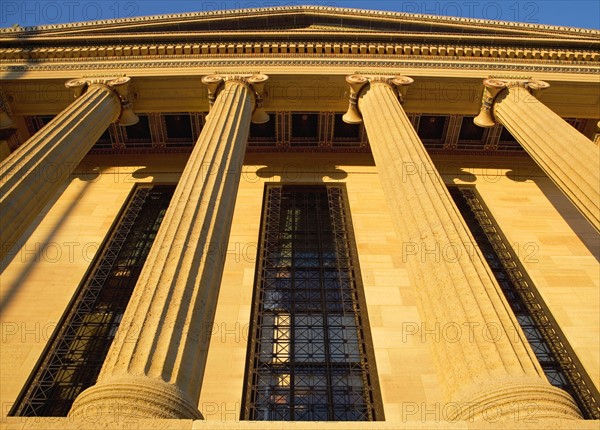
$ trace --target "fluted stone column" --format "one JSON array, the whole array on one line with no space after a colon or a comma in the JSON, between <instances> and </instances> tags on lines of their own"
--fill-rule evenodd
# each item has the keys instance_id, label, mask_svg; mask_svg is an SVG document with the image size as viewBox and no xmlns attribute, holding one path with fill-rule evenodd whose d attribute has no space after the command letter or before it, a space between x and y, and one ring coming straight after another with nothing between
<instances>
[{"instance_id":1,"label":"fluted stone column","mask_svg":"<svg viewBox=\"0 0 600 430\"><path fill-rule=\"evenodd\" d=\"M503 417L512 418L519 405L535 406L536 417L580 418L577 407L567 393L551 386L537 363L524 335L511 313L499 287L479 250L474 249L474 240L398 99L401 95L397 88L411 83L412 79L404 77L368 79L357 75L346 78L352 87L350 109L344 120L356 123L362 115L383 188L393 216L396 229L403 243L403 256L419 299L425 330L440 331L451 329L460 334L449 339L442 338L431 345L440 380L449 402L448 418L463 420Z\"/></svg>"},{"instance_id":2,"label":"fluted stone column","mask_svg":"<svg viewBox=\"0 0 600 430\"><path fill-rule=\"evenodd\" d=\"M202 417L197 407L232 219L253 110L259 103L263 82L268 78L262 74L249 77L204 77L203 82L209 86L209 97L212 106L205 125L188 161L138 281L116 336L112 344L96 384L81 394L74 403L71 415L94 413L106 414L119 410L131 417L197 419ZM254 116L265 121L269 117L255 109Z\"/></svg>"},{"instance_id":3,"label":"fluted stone column","mask_svg":"<svg viewBox=\"0 0 600 430\"><path fill-rule=\"evenodd\" d=\"M494 126L496 121L503 125L515 138L547 175L565 194L596 229L600 231L600 148L538 100L532 92L549 87L547 83L540 81L513 81L494 79L486 79L482 112L475 119L476 124L485 127Z\"/></svg>"},{"instance_id":4,"label":"fluted stone column","mask_svg":"<svg viewBox=\"0 0 600 430\"><path fill-rule=\"evenodd\" d=\"M66 87L74 89L78 98L0 164L0 259L4 257L40 211L51 199L55 193L67 180L69 176L111 123L122 117L122 106L126 96L130 78L122 77L117 79L96 81L82 80L71 80L66 83Z\"/></svg>"}]
</instances>

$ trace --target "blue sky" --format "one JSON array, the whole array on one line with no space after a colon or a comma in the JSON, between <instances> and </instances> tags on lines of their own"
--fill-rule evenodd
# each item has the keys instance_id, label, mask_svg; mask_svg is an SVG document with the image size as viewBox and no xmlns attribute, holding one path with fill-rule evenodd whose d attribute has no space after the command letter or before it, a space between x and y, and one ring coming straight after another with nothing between
<instances>
[{"instance_id":1,"label":"blue sky","mask_svg":"<svg viewBox=\"0 0 600 430\"><path fill-rule=\"evenodd\" d=\"M468 0L452 1L394 1L292 0L248 0L226 1L219 0L209 1L185 0L180 1L158 0L63 0L59 1L47 0L24 0L20 1L2 0L0 4L0 28L15 25L30 26L89 20L121 18L135 16L228 9L250 8L306 4L316 4L340 7L347 7L457 16L569 26L600 29L600 0L566 1L557 0L543 1L519 1L511 0L489 1Z\"/></svg>"}]
</instances>

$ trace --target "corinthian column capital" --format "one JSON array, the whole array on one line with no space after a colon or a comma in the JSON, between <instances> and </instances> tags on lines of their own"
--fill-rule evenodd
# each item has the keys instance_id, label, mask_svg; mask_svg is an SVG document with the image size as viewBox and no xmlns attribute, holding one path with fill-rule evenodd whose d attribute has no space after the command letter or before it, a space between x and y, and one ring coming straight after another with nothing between
<instances>
[{"instance_id":1,"label":"corinthian column capital","mask_svg":"<svg viewBox=\"0 0 600 430\"><path fill-rule=\"evenodd\" d=\"M207 85L208 93L209 109L211 109L219 93L228 85L236 84L246 86L249 90L250 95L253 97L254 109L251 122L255 124L262 124L269 121L269 116L265 111L263 107L264 103L264 85L269 77L263 74L237 74L225 75L216 74L204 76L202 79L203 84Z\"/></svg>"},{"instance_id":2,"label":"corinthian column capital","mask_svg":"<svg viewBox=\"0 0 600 430\"><path fill-rule=\"evenodd\" d=\"M346 77L346 82L350 85L349 107L347 112L343 117L343 121L350 124L358 124L363 122L361 114L358 105L358 101L360 97L370 86L377 85L385 85L391 88L402 105L406 94L407 86L415 82L412 78L400 75L379 75L371 76L354 74Z\"/></svg>"},{"instance_id":3,"label":"corinthian column capital","mask_svg":"<svg viewBox=\"0 0 600 430\"><path fill-rule=\"evenodd\" d=\"M66 82L65 86L73 91L76 99L85 93L93 86L101 86L110 89L118 96L121 103L121 112L116 122L120 125L125 126L134 125L139 121L139 117L134 112L130 92L130 86L131 78L124 76L120 77L88 77L73 79Z\"/></svg>"},{"instance_id":4,"label":"corinthian column capital","mask_svg":"<svg viewBox=\"0 0 600 430\"><path fill-rule=\"evenodd\" d=\"M516 79L504 79L490 78L483 81L484 87L482 99L482 104L479 115L474 118L474 123L479 126L485 128L492 127L497 124L493 114L493 107L495 102L500 94L513 88L522 88L526 90L534 96L538 91L548 88L550 86L547 82L538 80Z\"/></svg>"}]
</instances>

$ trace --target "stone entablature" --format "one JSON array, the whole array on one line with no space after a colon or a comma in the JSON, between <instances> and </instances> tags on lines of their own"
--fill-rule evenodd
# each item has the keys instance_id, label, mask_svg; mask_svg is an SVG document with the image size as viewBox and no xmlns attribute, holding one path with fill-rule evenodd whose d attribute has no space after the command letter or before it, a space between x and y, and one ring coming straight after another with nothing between
<instances>
[{"instance_id":1,"label":"stone entablature","mask_svg":"<svg viewBox=\"0 0 600 430\"><path fill-rule=\"evenodd\" d=\"M600 52L588 50L567 50L524 48L505 46L493 47L461 45L401 44L393 44L326 42L302 42L293 43L269 41L270 42L179 44L123 45L46 47L32 49L14 48L0 49L0 60L26 60L76 58L100 59L118 57L146 57L169 56L184 57L193 55L220 56L240 55L251 56L259 54L302 55L318 56L322 55L379 57L388 58L407 56L428 59L445 58L455 60L469 58L542 60L551 64L555 61L564 61L581 63L600 62Z\"/></svg>"}]
</instances>

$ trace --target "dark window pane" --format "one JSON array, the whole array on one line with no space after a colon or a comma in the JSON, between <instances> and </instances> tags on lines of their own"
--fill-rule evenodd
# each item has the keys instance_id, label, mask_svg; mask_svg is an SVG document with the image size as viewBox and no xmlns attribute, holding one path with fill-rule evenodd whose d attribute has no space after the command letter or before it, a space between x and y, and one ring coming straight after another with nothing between
<instances>
[{"instance_id":1,"label":"dark window pane","mask_svg":"<svg viewBox=\"0 0 600 430\"><path fill-rule=\"evenodd\" d=\"M334 139L342 139L347 140L349 139L360 140L360 136L361 124L348 124L343 121L343 114L335 114L334 131Z\"/></svg>"},{"instance_id":2,"label":"dark window pane","mask_svg":"<svg viewBox=\"0 0 600 430\"><path fill-rule=\"evenodd\" d=\"M441 116L427 116L423 115L425 116L421 116L419 123L418 134L423 141L439 141L443 140L445 132L447 117Z\"/></svg>"},{"instance_id":3,"label":"dark window pane","mask_svg":"<svg viewBox=\"0 0 600 430\"><path fill-rule=\"evenodd\" d=\"M292 142L297 141L305 142L305 144L312 144L317 145L319 140L319 114L301 113L296 114L292 114L292 129L291 133L292 137Z\"/></svg>"},{"instance_id":4,"label":"dark window pane","mask_svg":"<svg viewBox=\"0 0 600 430\"><path fill-rule=\"evenodd\" d=\"M141 115L140 113L138 123L130 126L123 127L124 132L126 136L127 140L138 141L150 142L152 141L149 124L149 120L148 115Z\"/></svg>"},{"instance_id":5,"label":"dark window pane","mask_svg":"<svg viewBox=\"0 0 600 430\"><path fill-rule=\"evenodd\" d=\"M459 137L459 141L481 141L485 133L485 129L476 125L473 120L474 117L470 116L467 116L462 119L462 122Z\"/></svg>"},{"instance_id":6,"label":"dark window pane","mask_svg":"<svg viewBox=\"0 0 600 430\"><path fill-rule=\"evenodd\" d=\"M358 287L356 257L351 255L351 241L343 200L342 188L321 186L272 186L267 189L260 254L259 273L255 295L255 305L250 354L252 364L249 368L244 410L245 418L251 420L332 421L369 421L381 418L380 408L376 410L372 373L373 366L368 357L366 339L367 329L359 325L364 306L358 299Z\"/></svg>"},{"instance_id":7,"label":"dark window pane","mask_svg":"<svg viewBox=\"0 0 600 430\"><path fill-rule=\"evenodd\" d=\"M515 139L509 131L504 127L503 127L501 132L500 139L498 139L502 142L513 142L517 141Z\"/></svg>"},{"instance_id":8,"label":"dark window pane","mask_svg":"<svg viewBox=\"0 0 600 430\"><path fill-rule=\"evenodd\" d=\"M271 114L268 122L261 124L257 124L251 123L250 129L249 140L264 141L276 141L276 114Z\"/></svg>"},{"instance_id":9,"label":"dark window pane","mask_svg":"<svg viewBox=\"0 0 600 430\"><path fill-rule=\"evenodd\" d=\"M110 132L110 128L107 128L99 139L99 141L106 142L111 142Z\"/></svg>"},{"instance_id":10,"label":"dark window pane","mask_svg":"<svg viewBox=\"0 0 600 430\"><path fill-rule=\"evenodd\" d=\"M191 121L189 114L169 114L164 116L165 124L166 125L167 137L170 139L186 139L193 140L192 135Z\"/></svg>"}]
</instances>

